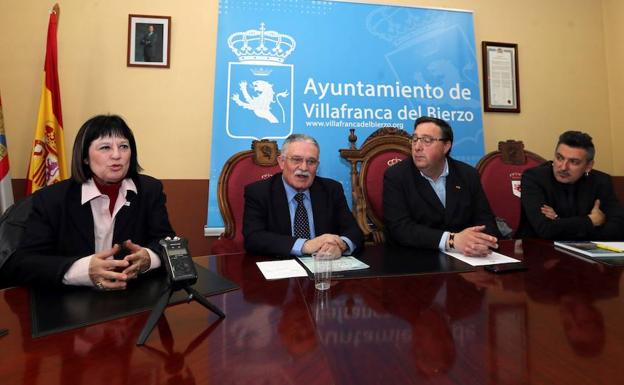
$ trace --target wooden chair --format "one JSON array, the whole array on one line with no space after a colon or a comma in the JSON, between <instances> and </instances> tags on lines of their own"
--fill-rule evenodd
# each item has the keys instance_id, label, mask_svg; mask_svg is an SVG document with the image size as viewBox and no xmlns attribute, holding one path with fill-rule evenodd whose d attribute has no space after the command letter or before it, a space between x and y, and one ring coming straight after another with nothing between
<instances>
[{"instance_id":1,"label":"wooden chair","mask_svg":"<svg viewBox=\"0 0 624 385\"><path fill-rule=\"evenodd\" d=\"M372 133L357 150L356 146L357 137L354 128L350 130L349 140L351 148L339 150L341 156L351 163L352 211L358 224L363 232L367 243L379 244L384 242L383 225L383 177L387 168L411 156L410 136L406 131L393 127L383 127Z\"/></svg>"},{"instance_id":2,"label":"wooden chair","mask_svg":"<svg viewBox=\"0 0 624 385\"><path fill-rule=\"evenodd\" d=\"M276 141L264 139L252 141L251 150L242 151L235 154L226 161L220 175L217 188L219 209L224 221L224 231L211 247L211 253L218 254L243 251L242 225L244 206L244 187L253 182L269 178L280 170L277 160L279 153Z\"/></svg>"},{"instance_id":3,"label":"wooden chair","mask_svg":"<svg viewBox=\"0 0 624 385\"><path fill-rule=\"evenodd\" d=\"M519 225L521 206L520 200L521 194L521 178L524 170L538 165L546 161L543 157L524 149L523 141L508 140L499 142L498 151L494 151L487 154L477 163L476 167L480 174L481 182L492 209L496 217L504 220L513 232L508 236L513 236Z\"/></svg>"}]
</instances>

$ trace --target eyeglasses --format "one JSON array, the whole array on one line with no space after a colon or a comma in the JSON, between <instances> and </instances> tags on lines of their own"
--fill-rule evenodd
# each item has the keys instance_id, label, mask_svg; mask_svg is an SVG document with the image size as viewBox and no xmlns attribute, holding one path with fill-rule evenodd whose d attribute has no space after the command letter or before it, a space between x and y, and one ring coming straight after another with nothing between
<instances>
[{"instance_id":1,"label":"eyeglasses","mask_svg":"<svg viewBox=\"0 0 624 385\"><path fill-rule=\"evenodd\" d=\"M427 136L419 137L415 135L411 138L412 145L416 145L420 140L422 142L424 146L431 146L434 142L439 141L444 141L442 142L449 140L446 138L434 138L430 136Z\"/></svg>"},{"instance_id":2,"label":"eyeglasses","mask_svg":"<svg viewBox=\"0 0 624 385\"><path fill-rule=\"evenodd\" d=\"M302 157L296 156L292 157L284 156L284 158L290 161L293 165L298 166L302 164L305 161L308 167L313 167L318 166L319 162L319 160L312 158L305 159Z\"/></svg>"}]
</instances>

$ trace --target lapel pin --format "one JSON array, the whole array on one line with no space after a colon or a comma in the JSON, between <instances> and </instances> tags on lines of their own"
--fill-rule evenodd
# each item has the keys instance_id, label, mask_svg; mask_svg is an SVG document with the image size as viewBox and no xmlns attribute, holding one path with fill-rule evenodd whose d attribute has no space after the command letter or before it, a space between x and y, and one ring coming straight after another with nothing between
<instances>
[{"instance_id":1,"label":"lapel pin","mask_svg":"<svg viewBox=\"0 0 624 385\"><path fill-rule=\"evenodd\" d=\"M454 187L459 190L461 189L461 186L457 185Z\"/></svg>"},{"instance_id":2,"label":"lapel pin","mask_svg":"<svg viewBox=\"0 0 624 385\"><path fill-rule=\"evenodd\" d=\"M129 207L130 206L130 202L128 201L127 200L124 204L124 206L128 206Z\"/></svg>"}]
</instances>

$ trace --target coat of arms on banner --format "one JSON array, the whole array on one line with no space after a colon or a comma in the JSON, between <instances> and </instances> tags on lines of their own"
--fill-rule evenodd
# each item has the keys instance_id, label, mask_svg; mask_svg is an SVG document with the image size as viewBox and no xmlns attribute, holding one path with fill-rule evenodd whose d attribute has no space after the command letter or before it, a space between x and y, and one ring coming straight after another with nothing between
<instances>
[{"instance_id":1,"label":"coat of arms on banner","mask_svg":"<svg viewBox=\"0 0 624 385\"><path fill-rule=\"evenodd\" d=\"M521 178L522 174L518 172L513 172L509 174L509 176L511 180L512 193L519 198L521 197Z\"/></svg>"},{"instance_id":2,"label":"coat of arms on banner","mask_svg":"<svg viewBox=\"0 0 624 385\"><path fill-rule=\"evenodd\" d=\"M226 122L226 132L230 138L248 139L271 138L276 139L285 138L293 132L293 99L294 65L284 64L285 59L295 50L295 41L291 36L274 31L267 30L262 22L259 29L233 33L228 38L228 46L237 57L239 62L229 62Z\"/></svg>"}]
</instances>

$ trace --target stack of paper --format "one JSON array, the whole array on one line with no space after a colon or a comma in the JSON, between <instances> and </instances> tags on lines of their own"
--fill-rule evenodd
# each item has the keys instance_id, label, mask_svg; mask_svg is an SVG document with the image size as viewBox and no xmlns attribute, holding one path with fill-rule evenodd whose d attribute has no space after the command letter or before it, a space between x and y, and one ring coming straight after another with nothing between
<instances>
[{"instance_id":1,"label":"stack of paper","mask_svg":"<svg viewBox=\"0 0 624 385\"><path fill-rule=\"evenodd\" d=\"M624 257L624 242L601 242L579 241L554 241L554 246L566 249L588 256L596 258L611 257Z\"/></svg>"}]
</instances>

